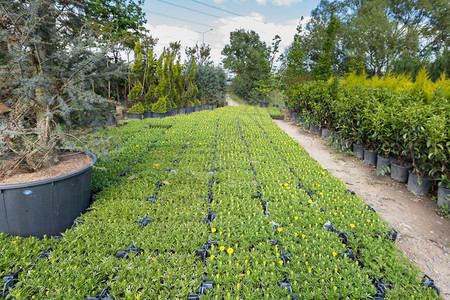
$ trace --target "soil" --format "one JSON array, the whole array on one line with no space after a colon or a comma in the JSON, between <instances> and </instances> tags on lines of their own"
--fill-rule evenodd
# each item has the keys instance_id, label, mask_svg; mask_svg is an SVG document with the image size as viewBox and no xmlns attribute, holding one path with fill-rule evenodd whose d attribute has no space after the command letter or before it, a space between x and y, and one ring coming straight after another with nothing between
<instances>
[{"instance_id":1,"label":"soil","mask_svg":"<svg viewBox=\"0 0 450 300\"><path fill-rule=\"evenodd\" d=\"M429 197L417 196L408 191L405 184L398 183L392 180L387 176L377 176L375 167L369 166L361 160L346 154L334 152L332 148L325 145L325 141L319 136L292 123L288 120L273 120L282 129L302 146L310 155L314 159L335 176L344 181L349 188L357 193L365 202L369 204L394 228L400 233L396 243L400 251L423 272L433 278L437 287L441 290L441 294L446 299L450 299L450 220L437 215L435 211L437 204Z\"/></svg>"},{"instance_id":2,"label":"soil","mask_svg":"<svg viewBox=\"0 0 450 300\"><path fill-rule=\"evenodd\" d=\"M46 179L63 175L79 170L88 165L92 162L92 158L83 153L69 152L65 152L58 155L58 160L59 160L56 164L46 167L34 172L28 172L24 169L19 168L10 176L1 180L0 181L0 185L23 183L36 181ZM1 163L6 165L12 161L4 161Z\"/></svg>"},{"instance_id":3,"label":"soil","mask_svg":"<svg viewBox=\"0 0 450 300\"><path fill-rule=\"evenodd\" d=\"M405 184L398 183L392 180L387 176L377 176L375 167L369 166L361 160L349 155L335 152L331 147L325 145L325 141L317 135L300 127L290 121L289 116L285 115L285 120L274 120L278 126L301 145L310 155L314 159L335 176L344 181L349 188L357 193L364 201L372 206L391 227L396 229L399 233L396 243L399 250L423 272L433 278L444 299L450 299L450 220L437 215L435 211L437 207L436 202L427 196L417 196L408 191ZM230 106L238 106L239 104L228 97L227 100Z\"/></svg>"}]
</instances>

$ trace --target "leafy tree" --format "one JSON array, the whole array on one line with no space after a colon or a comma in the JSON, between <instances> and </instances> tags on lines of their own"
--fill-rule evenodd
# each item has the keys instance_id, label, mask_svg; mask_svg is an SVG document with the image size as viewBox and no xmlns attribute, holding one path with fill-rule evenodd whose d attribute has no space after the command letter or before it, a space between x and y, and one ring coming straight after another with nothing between
<instances>
[{"instance_id":1,"label":"leafy tree","mask_svg":"<svg viewBox=\"0 0 450 300\"><path fill-rule=\"evenodd\" d=\"M201 44L199 47L197 43L194 47L188 47L185 49L185 53L187 57L187 62L191 62L193 60L197 63L195 64L209 65L213 63L211 60L211 49L209 45Z\"/></svg>"},{"instance_id":2,"label":"leafy tree","mask_svg":"<svg viewBox=\"0 0 450 300\"><path fill-rule=\"evenodd\" d=\"M339 28L339 20L332 14L328 25L326 29L326 35L323 43L322 50L318 58L317 64L314 66L313 73L316 79L324 80L328 80L331 76L333 72L332 67L334 63L334 54L336 39L336 35Z\"/></svg>"},{"instance_id":3,"label":"leafy tree","mask_svg":"<svg viewBox=\"0 0 450 300\"><path fill-rule=\"evenodd\" d=\"M76 118L81 119L88 115L94 118L101 118L100 109L107 109L108 102L96 93L97 85L105 79L118 74L118 70L113 70L114 74L105 68L106 49L98 47L93 51L92 45L94 45L91 23L86 19L84 2L75 0L69 2L54 0L0 0L1 28L3 39L7 46L7 60L0 68L1 84L1 100L13 109L5 121L6 127L1 133L2 149L13 151L20 162L24 162L32 169L37 169L55 159L58 148L66 135L59 124L62 119L69 123Z\"/></svg>"},{"instance_id":4,"label":"leafy tree","mask_svg":"<svg viewBox=\"0 0 450 300\"><path fill-rule=\"evenodd\" d=\"M198 91L197 96L203 104L218 104L223 102L226 95L226 81L227 77L223 69L219 67L208 65L199 64L196 68L196 71L194 83L198 87Z\"/></svg>"},{"instance_id":5,"label":"leafy tree","mask_svg":"<svg viewBox=\"0 0 450 300\"><path fill-rule=\"evenodd\" d=\"M226 45L222 52L225 57L223 61L225 68L233 71L238 75L234 79L231 87L236 94L247 101L255 102L262 96L255 88L255 81L263 80L269 76L271 68L270 62L271 58L270 48L265 43L261 41L259 35L254 31L246 31L241 29L230 33L230 44Z\"/></svg>"},{"instance_id":6,"label":"leafy tree","mask_svg":"<svg viewBox=\"0 0 450 300\"><path fill-rule=\"evenodd\" d=\"M306 69L305 65L306 55L303 43L302 42L302 28L300 23L296 29L296 34L294 35L294 39L291 45L287 48L286 52L282 56L282 61L283 65L281 69L284 74L284 80L287 88L295 84L297 80L301 75L305 73Z\"/></svg>"}]
</instances>

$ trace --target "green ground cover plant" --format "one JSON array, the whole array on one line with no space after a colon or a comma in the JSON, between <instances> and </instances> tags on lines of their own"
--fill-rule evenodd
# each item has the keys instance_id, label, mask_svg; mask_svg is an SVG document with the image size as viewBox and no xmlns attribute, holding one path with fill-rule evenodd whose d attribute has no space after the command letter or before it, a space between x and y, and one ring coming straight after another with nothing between
<instances>
[{"instance_id":1,"label":"green ground cover plant","mask_svg":"<svg viewBox=\"0 0 450 300\"><path fill-rule=\"evenodd\" d=\"M100 157L94 172L93 189L96 193L91 206L61 237L38 239L0 235L0 274L7 274L22 269L13 285L8 288L7 299L84 299L104 293L115 299L240 299L369 299L377 296L389 299L438 299L436 290L422 285L422 273L400 254L395 245L395 233L375 211L307 154L305 150L278 128L264 108L244 107L227 107L161 119L132 120L124 126L91 133L85 139L97 141L92 150Z\"/></svg>"}]
</instances>

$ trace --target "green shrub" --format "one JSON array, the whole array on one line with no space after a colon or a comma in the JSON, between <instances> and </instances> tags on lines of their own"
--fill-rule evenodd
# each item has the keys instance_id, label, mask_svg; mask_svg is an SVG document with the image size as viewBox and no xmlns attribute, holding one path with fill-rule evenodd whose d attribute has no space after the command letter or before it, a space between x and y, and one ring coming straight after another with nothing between
<instances>
[{"instance_id":1,"label":"green shrub","mask_svg":"<svg viewBox=\"0 0 450 300\"><path fill-rule=\"evenodd\" d=\"M160 97L158 101L152 105L152 107L151 111L157 113L166 113L168 110L167 106L167 102L166 97L162 96L163 97Z\"/></svg>"},{"instance_id":2,"label":"green shrub","mask_svg":"<svg viewBox=\"0 0 450 300\"><path fill-rule=\"evenodd\" d=\"M129 113L136 114L140 114L144 113L145 109L142 103L140 102L139 102L133 106L129 109L128 110L127 112Z\"/></svg>"}]
</instances>

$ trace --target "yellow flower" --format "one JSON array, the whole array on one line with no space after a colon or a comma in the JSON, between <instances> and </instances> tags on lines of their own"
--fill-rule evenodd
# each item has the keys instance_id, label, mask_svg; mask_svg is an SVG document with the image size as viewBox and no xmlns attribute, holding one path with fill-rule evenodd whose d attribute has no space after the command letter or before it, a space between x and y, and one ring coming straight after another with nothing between
<instances>
[{"instance_id":1,"label":"yellow flower","mask_svg":"<svg viewBox=\"0 0 450 300\"><path fill-rule=\"evenodd\" d=\"M54 264L55 262L55 260L53 260L52 259L51 264Z\"/></svg>"},{"instance_id":2,"label":"yellow flower","mask_svg":"<svg viewBox=\"0 0 450 300\"><path fill-rule=\"evenodd\" d=\"M282 232L283 229L280 227L278 227L277 230L278 232Z\"/></svg>"},{"instance_id":3,"label":"yellow flower","mask_svg":"<svg viewBox=\"0 0 450 300\"><path fill-rule=\"evenodd\" d=\"M335 256L338 254L335 252L333 252L332 255Z\"/></svg>"},{"instance_id":4,"label":"yellow flower","mask_svg":"<svg viewBox=\"0 0 450 300\"><path fill-rule=\"evenodd\" d=\"M263 265L266 265L266 261L263 261Z\"/></svg>"},{"instance_id":5,"label":"yellow flower","mask_svg":"<svg viewBox=\"0 0 450 300\"><path fill-rule=\"evenodd\" d=\"M333 286L333 290L335 290L336 292L337 288L336 286L335 286Z\"/></svg>"},{"instance_id":6,"label":"yellow flower","mask_svg":"<svg viewBox=\"0 0 450 300\"><path fill-rule=\"evenodd\" d=\"M350 224L350 227L353 228L356 226L354 224Z\"/></svg>"},{"instance_id":7,"label":"yellow flower","mask_svg":"<svg viewBox=\"0 0 450 300\"><path fill-rule=\"evenodd\" d=\"M219 250L222 251L226 250L225 249L225 247L224 246L220 246Z\"/></svg>"},{"instance_id":8,"label":"yellow flower","mask_svg":"<svg viewBox=\"0 0 450 300\"><path fill-rule=\"evenodd\" d=\"M139 295L135 298L138 300L140 300L141 296Z\"/></svg>"},{"instance_id":9,"label":"yellow flower","mask_svg":"<svg viewBox=\"0 0 450 300\"><path fill-rule=\"evenodd\" d=\"M282 265L283 265L284 262L281 260L279 260L279 264Z\"/></svg>"},{"instance_id":10,"label":"yellow flower","mask_svg":"<svg viewBox=\"0 0 450 300\"><path fill-rule=\"evenodd\" d=\"M298 220L298 216L295 216L294 219L297 220Z\"/></svg>"},{"instance_id":11,"label":"yellow flower","mask_svg":"<svg viewBox=\"0 0 450 300\"><path fill-rule=\"evenodd\" d=\"M308 201L309 205L310 204L313 202L310 198Z\"/></svg>"},{"instance_id":12,"label":"yellow flower","mask_svg":"<svg viewBox=\"0 0 450 300\"><path fill-rule=\"evenodd\" d=\"M307 236L303 234L302 233L302 238L305 238Z\"/></svg>"},{"instance_id":13,"label":"yellow flower","mask_svg":"<svg viewBox=\"0 0 450 300\"><path fill-rule=\"evenodd\" d=\"M211 254L210 259L214 259L215 257L216 256L212 255Z\"/></svg>"},{"instance_id":14,"label":"yellow flower","mask_svg":"<svg viewBox=\"0 0 450 300\"><path fill-rule=\"evenodd\" d=\"M159 165L158 163L154 163L154 167L156 168L160 166Z\"/></svg>"},{"instance_id":15,"label":"yellow flower","mask_svg":"<svg viewBox=\"0 0 450 300\"><path fill-rule=\"evenodd\" d=\"M217 231L216 228L211 228L211 232L215 233Z\"/></svg>"},{"instance_id":16,"label":"yellow flower","mask_svg":"<svg viewBox=\"0 0 450 300\"><path fill-rule=\"evenodd\" d=\"M77 265L75 265L74 264L73 269L77 269Z\"/></svg>"},{"instance_id":17,"label":"yellow flower","mask_svg":"<svg viewBox=\"0 0 450 300\"><path fill-rule=\"evenodd\" d=\"M232 248L228 248L227 251L227 253L231 255L234 251Z\"/></svg>"},{"instance_id":18,"label":"yellow flower","mask_svg":"<svg viewBox=\"0 0 450 300\"><path fill-rule=\"evenodd\" d=\"M280 253L277 252L276 255L278 258L280 255Z\"/></svg>"}]
</instances>

